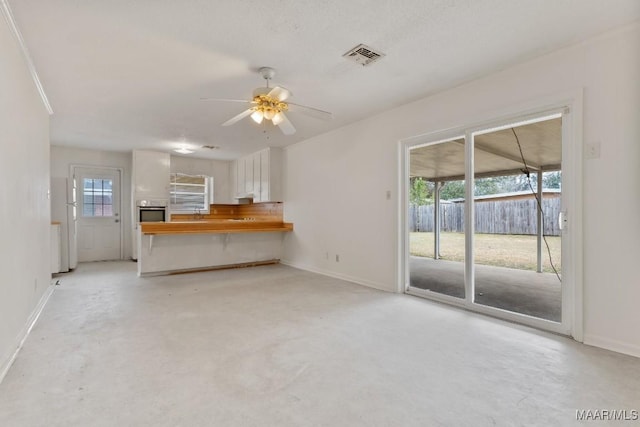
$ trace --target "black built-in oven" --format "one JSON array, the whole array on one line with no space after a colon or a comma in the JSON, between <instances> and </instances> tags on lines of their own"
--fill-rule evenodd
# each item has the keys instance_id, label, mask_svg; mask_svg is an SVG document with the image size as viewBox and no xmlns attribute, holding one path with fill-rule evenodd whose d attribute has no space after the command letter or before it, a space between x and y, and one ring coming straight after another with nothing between
<instances>
[{"instance_id":1,"label":"black built-in oven","mask_svg":"<svg viewBox=\"0 0 640 427\"><path fill-rule=\"evenodd\" d=\"M145 222L166 222L166 207L139 207L139 211L138 220L140 223Z\"/></svg>"}]
</instances>

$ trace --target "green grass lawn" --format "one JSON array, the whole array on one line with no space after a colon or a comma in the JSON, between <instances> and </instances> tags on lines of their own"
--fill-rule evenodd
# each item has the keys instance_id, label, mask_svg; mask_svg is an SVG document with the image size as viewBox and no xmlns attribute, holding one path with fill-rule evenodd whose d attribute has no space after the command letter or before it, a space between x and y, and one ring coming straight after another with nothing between
<instances>
[{"instance_id":1,"label":"green grass lawn","mask_svg":"<svg viewBox=\"0 0 640 427\"><path fill-rule=\"evenodd\" d=\"M536 236L522 235L475 234L475 263L535 271L537 263L536 256ZM440 247L441 259L455 261L464 261L464 233L441 232ZM432 232L412 232L410 236L410 254L416 256L433 257L434 236ZM557 270L561 272L561 238L556 236L549 236L545 238L550 246L553 263ZM543 271L548 272L553 272L549 262L548 253L543 241Z\"/></svg>"}]
</instances>

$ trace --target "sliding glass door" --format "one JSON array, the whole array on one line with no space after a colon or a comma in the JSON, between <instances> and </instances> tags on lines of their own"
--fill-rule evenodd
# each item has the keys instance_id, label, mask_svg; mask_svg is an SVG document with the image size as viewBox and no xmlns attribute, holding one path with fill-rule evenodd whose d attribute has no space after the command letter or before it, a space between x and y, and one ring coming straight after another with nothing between
<instances>
[{"instance_id":1,"label":"sliding glass door","mask_svg":"<svg viewBox=\"0 0 640 427\"><path fill-rule=\"evenodd\" d=\"M405 270L405 286L408 293L447 302L492 315L567 334L570 327L565 311L571 307L568 290L563 287L561 218L563 211L563 172L562 167L563 139L568 134L563 127L563 110L553 111L489 124L485 126L458 130L445 137L441 134L405 142L406 216L405 240L407 244Z\"/></svg>"},{"instance_id":2,"label":"sliding glass door","mask_svg":"<svg viewBox=\"0 0 640 427\"><path fill-rule=\"evenodd\" d=\"M410 287L464 300L466 296L464 274L465 265L464 204L465 185L464 174L465 154L464 137L413 148L410 152L409 207L409 243Z\"/></svg>"},{"instance_id":3,"label":"sliding glass door","mask_svg":"<svg viewBox=\"0 0 640 427\"><path fill-rule=\"evenodd\" d=\"M557 219L561 210L561 194L562 120L559 114L520 124L510 124L497 128L472 133L474 154L474 191L473 195L474 213L474 294L473 303L554 322L562 322L561 263L561 236Z\"/></svg>"}]
</instances>

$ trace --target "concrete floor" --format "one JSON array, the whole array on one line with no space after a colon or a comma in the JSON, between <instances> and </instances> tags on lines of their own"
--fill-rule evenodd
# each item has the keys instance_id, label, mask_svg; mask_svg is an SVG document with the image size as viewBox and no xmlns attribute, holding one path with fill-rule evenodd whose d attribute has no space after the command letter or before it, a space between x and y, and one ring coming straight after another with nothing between
<instances>
[{"instance_id":1,"label":"concrete floor","mask_svg":"<svg viewBox=\"0 0 640 427\"><path fill-rule=\"evenodd\" d=\"M539 273L532 271L482 265L475 265L475 302L480 304L557 322L561 322L561 285L556 275L551 273ZM421 257L412 257L410 259L410 286L460 298L465 298L464 279L464 263Z\"/></svg>"},{"instance_id":2,"label":"concrete floor","mask_svg":"<svg viewBox=\"0 0 640 427\"><path fill-rule=\"evenodd\" d=\"M0 388L0 426L406 426L575 425L576 409L640 409L640 359L578 344L572 340L405 295L387 293L280 265L139 279L132 262L82 263L74 273L64 275Z\"/></svg>"}]
</instances>

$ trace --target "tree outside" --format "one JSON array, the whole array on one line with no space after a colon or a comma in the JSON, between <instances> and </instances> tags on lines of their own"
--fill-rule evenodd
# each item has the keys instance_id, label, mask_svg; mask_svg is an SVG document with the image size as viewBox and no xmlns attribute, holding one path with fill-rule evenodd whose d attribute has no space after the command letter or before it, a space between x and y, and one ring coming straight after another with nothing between
<instances>
[{"instance_id":1,"label":"tree outside","mask_svg":"<svg viewBox=\"0 0 640 427\"><path fill-rule=\"evenodd\" d=\"M526 174L522 174L475 179L474 192L474 196L481 196L512 192L537 190L537 174L531 174L530 177L531 188ZM421 177L413 177L410 182L410 203L419 206L433 203L434 184ZM465 180L458 181L450 181L443 183L440 192L440 200L464 199L465 195ZM561 171L543 172L543 189L561 189Z\"/></svg>"},{"instance_id":2,"label":"tree outside","mask_svg":"<svg viewBox=\"0 0 640 427\"><path fill-rule=\"evenodd\" d=\"M433 203L433 190L434 184L428 181L421 177L414 177L410 179L410 203L417 206L421 206Z\"/></svg>"}]
</instances>

